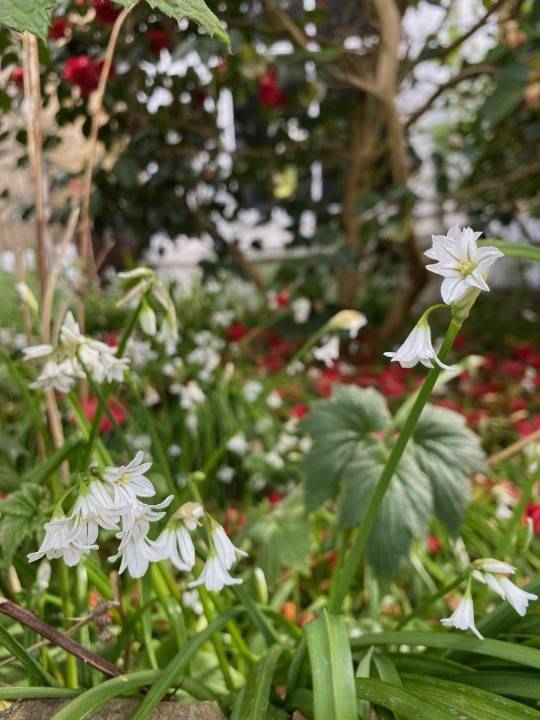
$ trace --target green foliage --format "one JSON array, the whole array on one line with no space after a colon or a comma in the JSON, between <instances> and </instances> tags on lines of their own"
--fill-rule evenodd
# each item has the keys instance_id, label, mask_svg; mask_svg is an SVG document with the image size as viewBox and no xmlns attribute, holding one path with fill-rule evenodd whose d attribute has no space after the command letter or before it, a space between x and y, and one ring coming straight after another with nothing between
<instances>
[{"instance_id":1,"label":"green foliage","mask_svg":"<svg viewBox=\"0 0 540 720\"><path fill-rule=\"evenodd\" d=\"M170 16L179 21L184 18L188 18L204 29L211 35L215 37L228 46L230 46L230 40L219 21L203 0L147 0L148 4L153 8L162 12Z\"/></svg>"},{"instance_id":2,"label":"green foliage","mask_svg":"<svg viewBox=\"0 0 540 720\"><path fill-rule=\"evenodd\" d=\"M357 716L356 698L352 658L345 616L331 615L324 610L320 617L306 625L306 636L313 681L314 699L314 720L356 720Z\"/></svg>"},{"instance_id":3,"label":"green foliage","mask_svg":"<svg viewBox=\"0 0 540 720\"><path fill-rule=\"evenodd\" d=\"M487 97L482 110L484 117L494 126L511 114L519 105L522 101L529 77L529 69L527 65L518 64L514 64L503 68L494 76L495 87L492 93Z\"/></svg>"},{"instance_id":4,"label":"green foliage","mask_svg":"<svg viewBox=\"0 0 540 720\"><path fill-rule=\"evenodd\" d=\"M264 513L253 522L246 532L262 548L257 563L263 570L269 583L274 583L278 578L281 568L289 567L302 573L307 573L309 569L308 561L310 549L311 524L305 514L304 508L297 494L292 498L280 503L270 511Z\"/></svg>"},{"instance_id":5,"label":"green foliage","mask_svg":"<svg viewBox=\"0 0 540 720\"><path fill-rule=\"evenodd\" d=\"M482 468L484 456L477 437L466 427L462 416L449 410L427 405L422 415L390 486L368 544L369 561L380 576L390 578L395 574L402 559L407 555L412 541L425 537L432 514L438 517L451 533L458 530L469 494L468 474ZM396 429L382 395L373 389L339 386L332 399L315 402L303 426L312 435L313 445L304 462L306 481L306 502L309 509L314 509L327 499L336 499L338 506L339 525L344 528L361 522L364 510L388 456L391 432Z\"/></svg>"},{"instance_id":6,"label":"green foliage","mask_svg":"<svg viewBox=\"0 0 540 720\"><path fill-rule=\"evenodd\" d=\"M15 552L27 539L37 533L42 533L44 503L45 493L41 487L33 484L25 484L18 490L12 493L0 502L0 565L8 565L12 562Z\"/></svg>"},{"instance_id":7,"label":"green foliage","mask_svg":"<svg viewBox=\"0 0 540 720\"><path fill-rule=\"evenodd\" d=\"M56 0L0 0L0 24L17 31L22 32L27 31L36 35L44 39L46 38L53 11L56 5Z\"/></svg>"},{"instance_id":8,"label":"green foliage","mask_svg":"<svg viewBox=\"0 0 540 720\"><path fill-rule=\"evenodd\" d=\"M273 678L282 650L280 646L273 646L267 651L263 657L252 669L242 693L240 697L241 699L237 716L241 720L267 720L267 715Z\"/></svg>"}]
</instances>

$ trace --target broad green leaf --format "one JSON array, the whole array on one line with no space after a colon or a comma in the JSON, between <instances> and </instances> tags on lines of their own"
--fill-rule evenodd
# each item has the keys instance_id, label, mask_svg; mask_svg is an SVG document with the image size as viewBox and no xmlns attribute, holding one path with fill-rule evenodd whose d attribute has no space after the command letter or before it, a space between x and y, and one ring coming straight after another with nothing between
<instances>
[{"instance_id":1,"label":"broad green leaf","mask_svg":"<svg viewBox=\"0 0 540 720\"><path fill-rule=\"evenodd\" d=\"M47 37L48 29L53 11L56 5L56 0L0 0L0 24L19 32L27 31L44 39Z\"/></svg>"},{"instance_id":2,"label":"broad green leaf","mask_svg":"<svg viewBox=\"0 0 540 720\"><path fill-rule=\"evenodd\" d=\"M39 683L45 683L49 686L56 685L55 681L51 678L47 672L25 649L18 641L18 640L7 631L4 626L0 624L0 644L3 645L10 654L17 658L30 676Z\"/></svg>"},{"instance_id":3,"label":"broad green leaf","mask_svg":"<svg viewBox=\"0 0 540 720\"><path fill-rule=\"evenodd\" d=\"M484 456L478 439L466 426L462 417L450 410L426 406L411 440L399 464L385 497L367 545L368 560L380 577L391 578L396 572L402 559L407 556L412 542L425 536L431 516L435 514L453 533L459 527L469 495L468 474L483 468ZM393 444L391 417L383 397L377 390L338 386L333 398L316 402L302 427L311 434L313 445L304 462L306 506L312 510L330 497L338 503L338 523L343 527L359 524Z\"/></svg>"},{"instance_id":4,"label":"broad green leaf","mask_svg":"<svg viewBox=\"0 0 540 720\"><path fill-rule=\"evenodd\" d=\"M447 712L403 689L378 680L370 679L357 679L356 684L356 691L358 698L394 711L404 720L456 720L456 714Z\"/></svg>"},{"instance_id":5,"label":"broad green leaf","mask_svg":"<svg viewBox=\"0 0 540 720\"><path fill-rule=\"evenodd\" d=\"M459 712L461 717L471 720L525 720L530 719L540 720L540 712L515 701L503 697L497 694L452 681L421 676L412 676L404 674L403 681L406 689L442 708Z\"/></svg>"},{"instance_id":6,"label":"broad green leaf","mask_svg":"<svg viewBox=\"0 0 540 720\"><path fill-rule=\"evenodd\" d=\"M314 720L357 720L357 713L353 666L346 621L343 616L329 615L324 609L321 616L305 626L309 657L312 670L314 697Z\"/></svg>"},{"instance_id":7,"label":"broad green leaf","mask_svg":"<svg viewBox=\"0 0 540 720\"><path fill-rule=\"evenodd\" d=\"M503 68L496 73L494 77L495 87L494 91L486 98L484 105L481 111L483 115L491 124L495 125L510 114L514 110L518 107L523 98L525 89L528 82L530 71L526 65L515 64Z\"/></svg>"},{"instance_id":8,"label":"broad green leaf","mask_svg":"<svg viewBox=\"0 0 540 720\"><path fill-rule=\"evenodd\" d=\"M10 564L17 549L21 545L31 536L42 530L44 492L41 487L31 484L26 484L18 490L9 494L5 500L0 501L0 545L1 551L0 564Z\"/></svg>"},{"instance_id":9,"label":"broad green leaf","mask_svg":"<svg viewBox=\"0 0 540 720\"><path fill-rule=\"evenodd\" d=\"M375 446L375 441L371 434L383 432L388 428L391 417L383 397L376 390L337 386L333 398L312 403L310 414L301 422L303 427L314 439L313 447L306 457L304 463L306 479L306 505L309 510L314 509L327 499L336 497L339 491L341 474L351 460L355 452Z\"/></svg>"},{"instance_id":10,"label":"broad green leaf","mask_svg":"<svg viewBox=\"0 0 540 720\"><path fill-rule=\"evenodd\" d=\"M278 646L273 646L266 652L264 656L252 669L246 683L238 715L239 720L266 720L273 677L282 649Z\"/></svg>"},{"instance_id":11,"label":"broad green leaf","mask_svg":"<svg viewBox=\"0 0 540 720\"><path fill-rule=\"evenodd\" d=\"M230 48L230 40L227 34L224 30L219 20L209 8L203 0L147 0L148 4L153 8L162 12L174 18L179 21L184 18L188 18L207 31L210 35L215 37Z\"/></svg>"},{"instance_id":12,"label":"broad green leaf","mask_svg":"<svg viewBox=\"0 0 540 720\"><path fill-rule=\"evenodd\" d=\"M413 440L410 447L419 466L430 480L433 491L434 511L437 517L443 522L450 532L457 532L462 521L464 509L470 497L470 487L466 477L472 472L482 470L484 463L484 455L478 437L466 426L464 417L448 409L427 405L424 410L413 433Z\"/></svg>"},{"instance_id":13,"label":"broad green leaf","mask_svg":"<svg viewBox=\"0 0 540 720\"><path fill-rule=\"evenodd\" d=\"M448 632L406 631L396 631L394 632L369 633L351 640L351 644L354 649L368 647L372 645L401 645L410 647L421 646L467 652L492 657L536 669L540 669L540 650L519 644L490 639L481 640L458 633Z\"/></svg>"},{"instance_id":14,"label":"broad green leaf","mask_svg":"<svg viewBox=\"0 0 540 720\"><path fill-rule=\"evenodd\" d=\"M286 501L277 505L269 512L257 519L249 529L248 534L253 540L261 545L261 552L258 559L258 565L264 570L268 583L273 584L278 578L281 570L286 567L290 567L300 572L307 573L309 569L308 563L310 548L311 525L305 514L303 505L297 501Z\"/></svg>"}]
</instances>

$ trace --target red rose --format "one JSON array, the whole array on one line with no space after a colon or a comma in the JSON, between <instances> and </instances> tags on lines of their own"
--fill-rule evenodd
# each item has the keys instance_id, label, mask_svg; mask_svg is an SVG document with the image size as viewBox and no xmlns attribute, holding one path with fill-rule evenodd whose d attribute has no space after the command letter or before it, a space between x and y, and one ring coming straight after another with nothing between
<instances>
[{"instance_id":1,"label":"red rose","mask_svg":"<svg viewBox=\"0 0 540 720\"><path fill-rule=\"evenodd\" d=\"M280 308L284 308L288 307L289 303L289 294L286 290L282 290L277 293L276 298L277 306Z\"/></svg>"},{"instance_id":2,"label":"red rose","mask_svg":"<svg viewBox=\"0 0 540 720\"><path fill-rule=\"evenodd\" d=\"M62 39L68 36L69 32L71 26L67 18L63 17L57 17L53 22L49 30L49 36L51 39L58 40Z\"/></svg>"},{"instance_id":3,"label":"red rose","mask_svg":"<svg viewBox=\"0 0 540 720\"><path fill-rule=\"evenodd\" d=\"M241 323L232 323L227 330L227 339L231 342L238 342L242 340L247 334L249 332L249 328L245 325Z\"/></svg>"},{"instance_id":4,"label":"red rose","mask_svg":"<svg viewBox=\"0 0 540 720\"><path fill-rule=\"evenodd\" d=\"M531 518L533 522L533 526L535 535L540 535L540 503L530 503L526 506L525 515L525 519Z\"/></svg>"},{"instance_id":5,"label":"red rose","mask_svg":"<svg viewBox=\"0 0 540 720\"><path fill-rule=\"evenodd\" d=\"M92 5L95 11L96 20L104 25L113 25L117 18L121 12L122 9L109 0L92 0Z\"/></svg>"},{"instance_id":6,"label":"red rose","mask_svg":"<svg viewBox=\"0 0 540 720\"><path fill-rule=\"evenodd\" d=\"M264 107L274 109L280 109L286 106L288 100L287 93L277 84L277 72L273 67L264 72L259 81L258 92L259 103Z\"/></svg>"},{"instance_id":7,"label":"red rose","mask_svg":"<svg viewBox=\"0 0 540 720\"><path fill-rule=\"evenodd\" d=\"M540 430L540 415L534 417L527 420L523 420L516 423L515 426L518 431L521 435L525 437L531 435L536 432Z\"/></svg>"},{"instance_id":8,"label":"red rose","mask_svg":"<svg viewBox=\"0 0 540 720\"><path fill-rule=\"evenodd\" d=\"M125 424L127 417L127 409L117 399L111 398L108 402L108 408L115 421L120 425ZM84 407L85 416L91 423L94 420L97 410L99 404L98 399L94 396L89 396ZM108 416L104 413L99 429L101 433L105 433L109 432L114 428Z\"/></svg>"},{"instance_id":9,"label":"red rose","mask_svg":"<svg viewBox=\"0 0 540 720\"><path fill-rule=\"evenodd\" d=\"M159 56L162 50L165 49L169 50L171 46L171 35L168 31L161 29L158 29L147 32L147 36L151 51L154 55Z\"/></svg>"},{"instance_id":10,"label":"red rose","mask_svg":"<svg viewBox=\"0 0 540 720\"><path fill-rule=\"evenodd\" d=\"M63 77L66 81L80 88L83 94L89 94L98 87L100 75L103 67L103 60L97 61L86 55L81 55L69 58L64 66Z\"/></svg>"},{"instance_id":11,"label":"red rose","mask_svg":"<svg viewBox=\"0 0 540 720\"><path fill-rule=\"evenodd\" d=\"M11 73L11 80L18 88L22 88L24 83L24 72L22 67L15 67Z\"/></svg>"}]
</instances>

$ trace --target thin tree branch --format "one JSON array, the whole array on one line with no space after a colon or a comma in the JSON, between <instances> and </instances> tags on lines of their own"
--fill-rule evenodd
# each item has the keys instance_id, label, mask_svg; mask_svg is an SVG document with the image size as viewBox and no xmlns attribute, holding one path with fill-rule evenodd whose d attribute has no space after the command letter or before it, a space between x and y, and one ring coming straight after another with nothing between
<instances>
[{"instance_id":1,"label":"thin tree branch","mask_svg":"<svg viewBox=\"0 0 540 720\"><path fill-rule=\"evenodd\" d=\"M494 65L485 63L483 64L471 65L439 86L424 103L424 104L410 115L405 124L405 127L408 128L420 118L446 90L460 83L464 80L484 74L494 74L498 68Z\"/></svg>"},{"instance_id":2,"label":"thin tree branch","mask_svg":"<svg viewBox=\"0 0 540 720\"><path fill-rule=\"evenodd\" d=\"M55 628L46 623L32 613L9 600L4 598L0 598L0 612L31 629L54 644L62 648L67 652L109 677L116 677L123 674L120 669L108 661L93 653Z\"/></svg>"},{"instance_id":3,"label":"thin tree branch","mask_svg":"<svg viewBox=\"0 0 540 720\"><path fill-rule=\"evenodd\" d=\"M467 188L447 198L454 200L460 204L462 204L467 201L491 190L506 190L508 186L518 182L536 174L540 174L540 159L529 164L521 166L502 177L489 178L469 188Z\"/></svg>"},{"instance_id":4,"label":"thin tree branch","mask_svg":"<svg viewBox=\"0 0 540 720\"><path fill-rule=\"evenodd\" d=\"M495 467L504 461L515 455L531 443L536 441L540 441L540 429L539 429L515 442L513 444L494 454L489 457L487 462L490 467Z\"/></svg>"}]
</instances>

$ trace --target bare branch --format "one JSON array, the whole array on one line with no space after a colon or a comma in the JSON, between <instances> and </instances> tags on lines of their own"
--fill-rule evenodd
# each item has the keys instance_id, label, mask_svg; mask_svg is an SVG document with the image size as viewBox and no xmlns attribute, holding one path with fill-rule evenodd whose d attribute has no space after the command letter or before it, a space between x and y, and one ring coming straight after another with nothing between
<instances>
[{"instance_id":1,"label":"bare branch","mask_svg":"<svg viewBox=\"0 0 540 720\"><path fill-rule=\"evenodd\" d=\"M31 612L4 598L0 598L0 612L33 630L43 637L72 655L109 677L116 677L123 674L120 669L108 661L93 653L55 628L47 624Z\"/></svg>"},{"instance_id":2,"label":"bare branch","mask_svg":"<svg viewBox=\"0 0 540 720\"><path fill-rule=\"evenodd\" d=\"M484 74L492 74L496 72L497 66L485 63L481 64L471 65L439 86L437 88L424 103L422 106L412 113L405 123L405 127L408 128L420 118L446 90L458 84L467 79Z\"/></svg>"}]
</instances>

